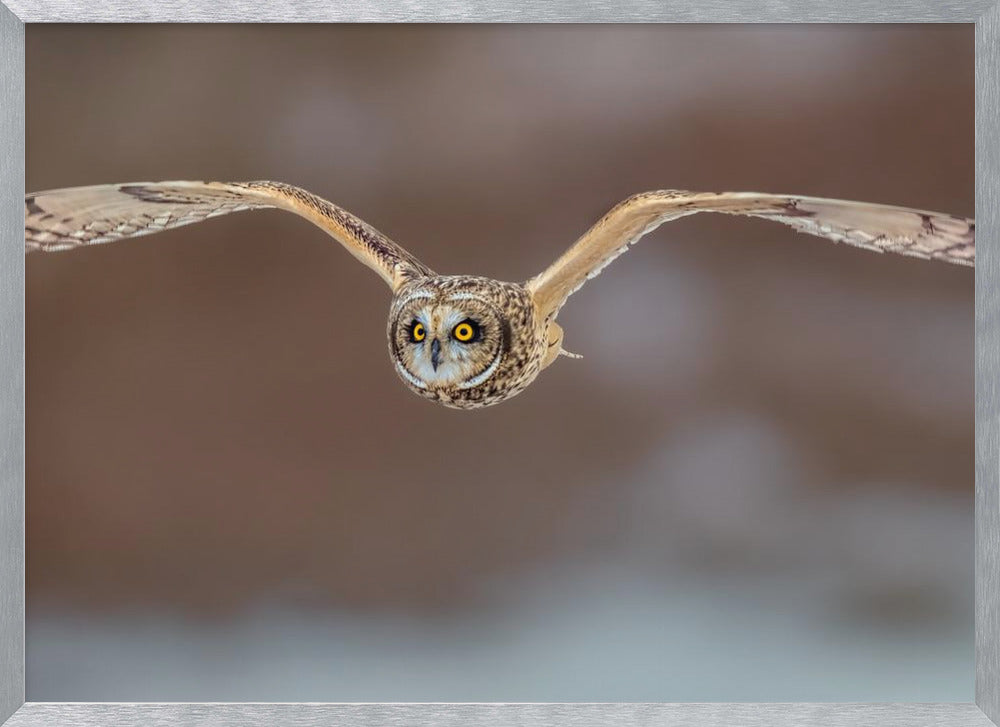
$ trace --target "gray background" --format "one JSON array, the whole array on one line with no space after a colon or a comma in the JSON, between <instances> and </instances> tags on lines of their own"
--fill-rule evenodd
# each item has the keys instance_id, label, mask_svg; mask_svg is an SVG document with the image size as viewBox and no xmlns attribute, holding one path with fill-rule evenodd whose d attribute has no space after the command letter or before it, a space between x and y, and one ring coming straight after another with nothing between
<instances>
[{"instance_id":1,"label":"gray background","mask_svg":"<svg viewBox=\"0 0 1000 727\"><path fill-rule=\"evenodd\" d=\"M470 414L439 410L405 392L384 356L382 283L306 224L275 213L257 213L102 249L28 259L28 699L722 700L803 699L967 700L971 698L972 271L844 249L759 222L693 218L665 227L576 296L561 318L569 347L587 358L560 362L523 396L497 409ZM849 197L972 214L972 28L633 28L36 27L28 28L28 189L157 178L278 178L308 187L365 217L440 270L523 280L547 263L607 207L633 191L661 187L761 189Z\"/></svg>"}]
</instances>

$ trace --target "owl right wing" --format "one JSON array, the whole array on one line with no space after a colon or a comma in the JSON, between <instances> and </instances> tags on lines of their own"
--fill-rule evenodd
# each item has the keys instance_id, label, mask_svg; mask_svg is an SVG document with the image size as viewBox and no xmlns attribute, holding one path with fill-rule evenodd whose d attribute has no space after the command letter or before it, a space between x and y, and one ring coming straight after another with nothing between
<instances>
[{"instance_id":1,"label":"owl right wing","mask_svg":"<svg viewBox=\"0 0 1000 727\"><path fill-rule=\"evenodd\" d=\"M553 318L568 297L646 234L667 222L701 212L711 212L760 218L780 222L799 231L879 252L890 252L970 266L975 262L975 221L964 217L887 205L800 196L749 192L702 193L676 190L661 190L634 195L617 205L596 223L547 269L526 284L543 316Z\"/></svg>"},{"instance_id":2,"label":"owl right wing","mask_svg":"<svg viewBox=\"0 0 1000 727\"><path fill-rule=\"evenodd\" d=\"M25 233L26 251L59 251L154 233L234 212L271 208L286 210L305 218L325 231L339 242L356 258L379 274L394 290L407 281L434 273L408 252L362 220L326 200L294 186L268 181L227 183L187 181L101 185L53 190L25 195Z\"/></svg>"}]
</instances>

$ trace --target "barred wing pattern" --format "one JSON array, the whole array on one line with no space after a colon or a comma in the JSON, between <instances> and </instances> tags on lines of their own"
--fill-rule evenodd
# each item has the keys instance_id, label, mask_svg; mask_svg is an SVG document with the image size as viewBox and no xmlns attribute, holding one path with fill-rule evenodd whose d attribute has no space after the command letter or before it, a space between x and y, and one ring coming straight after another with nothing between
<instances>
[{"instance_id":1,"label":"barred wing pattern","mask_svg":"<svg viewBox=\"0 0 1000 727\"><path fill-rule=\"evenodd\" d=\"M879 252L890 252L972 266L975 260L975 223L972 219L900 207L839 200L746 192L700 193L675 190L664 190L638 194L623 201L604 216L545 271L526 283L542 315L552 318L569 296L642 237L666 222L700 212L712 212L762 218L781 222L799 231Z\"/></svg>"},{"instance_id":2,"label":"barred wing pattern","mask_svg":"<svg viewBox=\"0 0 1000 727\"><path fill-rule=\"evenodd\" d=\"M61 189L25 195L25 232L26 252L64 250L150 234L234 212L271 208L286 210L302 216L334 237L356 258L375 271L394 289L406 281L433 274L429 268L368 224L326 200L294 186L268 181L229 183L182 181L104 185Z\"/></svg>"}]
</instances>

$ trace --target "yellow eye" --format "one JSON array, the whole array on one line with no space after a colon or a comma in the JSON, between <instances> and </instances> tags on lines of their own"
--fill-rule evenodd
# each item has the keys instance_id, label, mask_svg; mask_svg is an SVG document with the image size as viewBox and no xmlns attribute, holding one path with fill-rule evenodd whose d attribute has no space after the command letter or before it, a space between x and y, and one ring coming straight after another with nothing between
<instances>
[{"instance_id":1,"label":"yellow eye","mask_svg":"<svg viewBox=\"0 0 1000 727\"><path fill-rule=\"evenodd\" d=\"M415 342L420 342L424 340L426 336L426 332L423 324L416 320L411 327L411 339Z\"/></svg>"},{"instance_id":2,"label":"yellow eye","mask_svg":"<svg viewBox=\"0 0 1000 727\"><path fill-rule=\"evenodd\" d=\"M478 327L473 321L464 321L455 326L452 333L453 336L457 341L465 343L472 341L476 336L478 332Z\"/></svg>"}]
</instances>

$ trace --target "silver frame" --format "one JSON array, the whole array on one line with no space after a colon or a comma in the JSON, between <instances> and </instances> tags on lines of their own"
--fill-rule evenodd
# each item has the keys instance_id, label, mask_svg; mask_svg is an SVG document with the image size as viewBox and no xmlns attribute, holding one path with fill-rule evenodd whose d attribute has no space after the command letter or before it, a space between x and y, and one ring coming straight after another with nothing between
<instances>
[{"instance_id":1,"label":"silver frame","mask_svg":"<svg viewBox=\"0 0 1000 727\"><path fill-rule=\"evenodd\" d=\"M1000 0L897 0L889 7L881 0L530 0L499 0L480 6L469 0L412 0L394 6L390 0L365 0L335 5L319 0L262 3L258 0L188 0L179 4L154 0L0 0L0 257L0 509L0 723L9 727L101 725L234 725L537 725L569 722L579 727L631 724L664 725L768 725L772 727L883 725L890 727L986 727L1000 724L1000 25ZM979 247L976 271L976 652L976 703L952 704L725 704L189 704L25 703L24 652L24 265L22 253L25 130L24 123L24 23L33 22L385 22L745 22L768 23L839 22L949 22L976 23L976 211Z\"/></svg>"}]
</instances>

